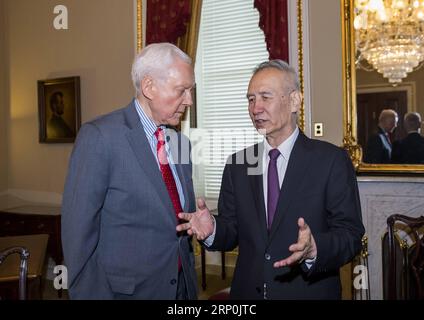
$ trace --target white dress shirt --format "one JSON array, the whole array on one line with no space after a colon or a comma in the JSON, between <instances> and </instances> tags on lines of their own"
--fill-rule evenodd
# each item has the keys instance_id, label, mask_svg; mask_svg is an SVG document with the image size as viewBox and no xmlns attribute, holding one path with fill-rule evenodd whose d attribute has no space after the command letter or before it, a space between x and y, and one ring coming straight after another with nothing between
<instances>
[{"instance_id":1,"label":"white dress shirt","mask_svg":"<svg viewBox=\"0 0 424 320\"><path fill-rule=\"evenodd\" d=\"M280 155L277 159L277 167L280 190L284 180L290 155L292 151L295 142L299 134L299 130L297 126L293 133L281 144L276 148L280 151ZM264 139L263 166L263 182L264 200L266 212L265 222L268 217L267 198L267 192L268 168L270 160L269 151L273 149L269 144L266 139Z\"/></svg>"},{"instance_id":2,"label":"white dress shirt","mask_svg":"<svg viewBox=\"0 0 424 320\"><path fill-rule=\"evenodd\" d=\"M297 126L294 131L282 144L278 146L281 154L277 160L277 166L280 190L284 179L290 155L293 148L295 142L299 134L299 130ZM262 162L263 164L263 183L264 197L266 212L265 221L267 221L267 175L270 158L268 153L272 148L269 144L265 138L264 141L264 149ZM216 231L216 225L214 222L214 231L209 237L204 240L204 244L208 247L211 246L214 240Z\"/></svg>"}]
</instances>

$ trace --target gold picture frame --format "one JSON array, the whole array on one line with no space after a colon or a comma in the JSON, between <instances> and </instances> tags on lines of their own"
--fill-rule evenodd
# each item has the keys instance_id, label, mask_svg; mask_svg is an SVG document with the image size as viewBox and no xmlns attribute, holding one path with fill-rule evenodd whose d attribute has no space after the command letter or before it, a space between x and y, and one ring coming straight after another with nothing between
<instances>
[{"instance_id":1,"label":"gold picture frame","mask_svg":"<svg viewBox=\"0 0 424 320\"><path fill-rule=\"evenodd\" d=\"M78 75L73 77L60 78L54 79L40 80L37 82L38 90L39 126L39 143L73 143L75 140L81 125L80 78Z\"/></svg>"}]
</instances>

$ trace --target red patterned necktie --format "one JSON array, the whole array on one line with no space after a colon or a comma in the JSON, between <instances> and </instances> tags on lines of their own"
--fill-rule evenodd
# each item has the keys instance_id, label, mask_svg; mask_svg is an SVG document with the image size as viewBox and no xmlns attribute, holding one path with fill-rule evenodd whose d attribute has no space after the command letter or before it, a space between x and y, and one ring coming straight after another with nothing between
<instances>
[{"instance_id":1,"label":"red patterned necktie","mask_svg":"<svg viewBox=\"0 0 424 320\"><path fill-rule=\"evenodd\" d=\"M175 214L177 218L177 224L179 221L178 214L183 211L181 205L179 196L175 181L168 161L167 156L165 145L165 139L163 129L159 128L155 131L155 135L158 141L157 146L157 155L160 167L160 170L174 208ZM178 270L181 271L181 260L179 256L178 261Z\"/></svg>"}]
</instances>

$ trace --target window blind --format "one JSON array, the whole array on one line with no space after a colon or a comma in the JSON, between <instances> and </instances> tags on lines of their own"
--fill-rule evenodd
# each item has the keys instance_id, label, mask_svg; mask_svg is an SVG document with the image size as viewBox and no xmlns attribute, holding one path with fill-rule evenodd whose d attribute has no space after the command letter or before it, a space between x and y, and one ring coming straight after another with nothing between
<instances>
[{"instance_id":1,"label":"window blind","mask_svg":"<svg viewBox=\"0 0 424 320\"><path fill-rule=\"evenodd\" d=\"M235 152L255 143L262 139L256 132L249 117L246 95L248 84L254 67L259 63L268 59L268 55L263 31L258 27L259 13L253 6L253 0L203 0L199 39L196 61L197 111L198 128L204 129L203 141L205 148L203 155L203 160L195 169L195 186L197 194L202 195L209 199L218 199L223 169L228 156Z\"/></svg>"}]
</instances>

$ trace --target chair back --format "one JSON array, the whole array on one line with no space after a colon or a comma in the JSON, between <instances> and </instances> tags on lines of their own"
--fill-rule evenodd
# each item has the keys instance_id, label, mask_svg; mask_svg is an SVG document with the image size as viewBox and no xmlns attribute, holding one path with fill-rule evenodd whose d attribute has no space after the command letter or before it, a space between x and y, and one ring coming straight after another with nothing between
<instances>
[{"instance_id":1,"label":"chair back","mask_svg":"<svg viewBox=\"0 0 424 320\"><path fill-rule=\"evenodd\" d=\"M424 300L424 294L424 216L416 218L398 214L395 214L388 217L387 222L388 229L387 233L383 238L383 272L384 298L392 300L417 299Z\"/></svg>"},{"instance_id":2,"label":"chair back","mask_svg":"<svg viewBox=\"0 0 424 320\"><path fill-rule=\"evenodd\" d=\"M8 256L15 253L20 255L21 261L20 259L19 280L19 300L26 300L26 291L28 266L29 250L24 247L10 247L0 252L0 266Z\"/></svg>"}]
</instances>

